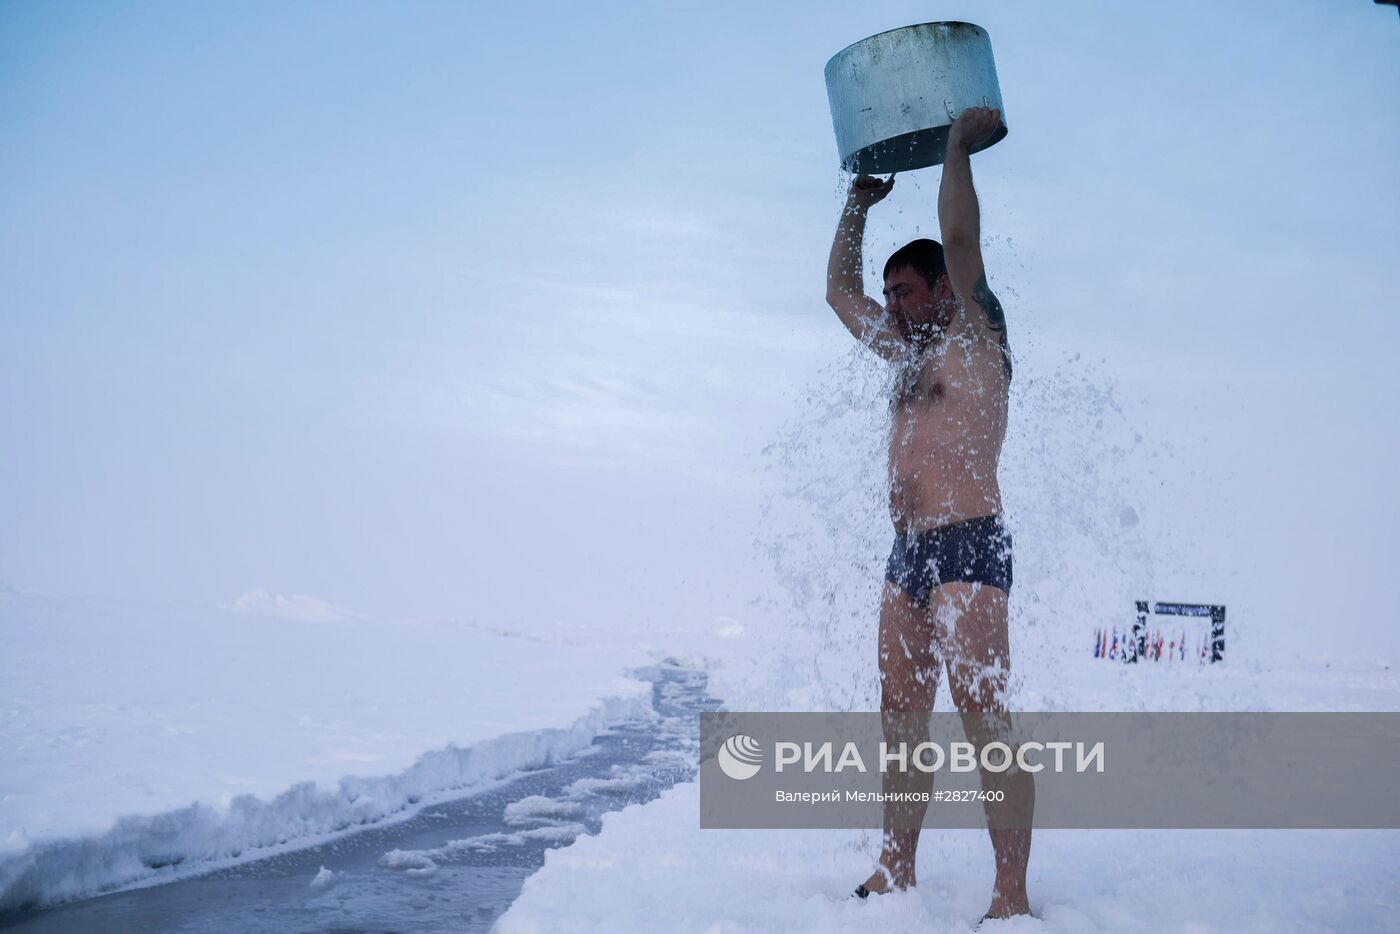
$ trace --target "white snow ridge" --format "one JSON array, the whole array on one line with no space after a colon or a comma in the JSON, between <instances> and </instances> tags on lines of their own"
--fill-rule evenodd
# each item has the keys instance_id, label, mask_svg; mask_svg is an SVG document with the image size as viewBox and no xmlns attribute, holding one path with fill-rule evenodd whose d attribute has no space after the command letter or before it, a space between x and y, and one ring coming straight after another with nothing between
<instances>
[{"instance_id":1,"label":"white snow ridge","mask_svg":"<svg viewBox=\"0 0 1400 934\"><path fill-rule=\"evenodd\" d=\"M611 647L545 645L457 625L381 623L341 616L333 627L293 624L252 611L252 600L237 612L9 594L0 595L0 856L0 911L46 905L131 885L164 881L314 843L382 820L406 818L433 801L470 794L525 769L546 765L581 753L614 724L651 714L650 684L614 674L647 660ZM551 688L524 694L514 688L522 676ZM513 812L524 821L531 804Z\"/></svg>"},{"instance_id":2,"label":"white snow ridge","mask_svg":"<svg viewBox=\"0 0 1400 934\"><path fill-rule=\"evenodd\" d=\"M352 614L337 607L328 601L316 597L298 594L272 594L260 588L246 592L232 603L221 606L230 611L303 622L333 622L356 618Z\"/></svg>"}]
</instances>

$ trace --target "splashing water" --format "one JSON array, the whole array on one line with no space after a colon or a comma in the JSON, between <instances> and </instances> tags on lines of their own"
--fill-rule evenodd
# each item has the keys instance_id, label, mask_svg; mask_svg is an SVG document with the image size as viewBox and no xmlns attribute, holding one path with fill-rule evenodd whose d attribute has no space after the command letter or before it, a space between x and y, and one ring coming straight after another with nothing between
<instances>
[{"instance_id":1,"label":"splashing water","mask_svg":"<svg viewBox=\"0 0 1400 934\"><path fill-rule=\"evenodd\" d=\"M1010 422L999 470L1005 513L1015 541L1015 584L1010 605L1012 660L1007 702L1014 709L1064 710L1077 706L1058 676L1068 658L1081 655L1096 625L1131 620L1133 601L1156 591L1158 557L1151 543L1154 526L1142 518L1143 491L1152 484L1158 451L1134 427L1117 400L1114 382L1077 354L1057 358L1023 338L1010 391ZM879 688L875 641L884 562L891 542L886 456L891 428L889 397L897 378L895 369L855 344L839 360L823 369L803 392L801 411L764 450L766 469L775 480L755 545L778 588L759 605L769 621L761 638L765 672L749 680L747 697L729 699L745 709L878 710ZM1122 710L1143 705L1128 686ZM949 710L950 699L944 682L935 705Z\"/></svg>"}]
</instances>

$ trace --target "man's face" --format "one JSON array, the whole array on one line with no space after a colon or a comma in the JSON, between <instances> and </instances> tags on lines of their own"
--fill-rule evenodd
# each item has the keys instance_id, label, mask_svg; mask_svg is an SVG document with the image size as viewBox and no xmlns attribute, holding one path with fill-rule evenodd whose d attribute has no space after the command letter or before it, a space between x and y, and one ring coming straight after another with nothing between
<instances>
[{"instance_id":1,"label":"man's face","mask_svg":"<svg viewBox=\"0 0 1400 934\"><path fill-rule=\"evenodd\" d=\"M937 289L929 286L923 275L911 268L893 271L886 277L883 292L888 313L900 324L901 329L907 334L935 327L945 330L951 322L952 315L948 300L951 294L946 275L939 278Z\"/></svg>"}]
</instances>

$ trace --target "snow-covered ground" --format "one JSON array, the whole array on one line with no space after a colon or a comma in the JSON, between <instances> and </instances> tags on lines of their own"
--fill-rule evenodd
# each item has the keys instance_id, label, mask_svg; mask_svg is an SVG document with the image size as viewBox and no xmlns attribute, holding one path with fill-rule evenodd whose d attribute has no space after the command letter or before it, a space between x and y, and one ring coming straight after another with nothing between
<instances>
[{"instance_id":1,"label":"snow-covered ground","mask_svg":"<svg viewBox=\"0 0 1400 934\"><path fill-rule=\"evenodd\" d=\"M661 916L671 932L967 931L987 909L992 883L992 851L984 831L925 830L919 854L917 890L858 902L845 896L872 871L879 844L878 832L700 830L698 786L689 782L653 801L604 817L602 833L551 853L498 925L499 933L650 931ZM1041 831L1034 840L1029 886L1035 919L987 922L981 931L1111 932L1400 931L1400 831L1182 831ZM1023 709L1296 710L1400 710L1400 683L1395 666L1384 660L1288 659L1202 668L1125 666L1061 652L1042 655L1054 664L1024 663L1018 693ZM1022 630L1022 649L1038 640ZM742 684L729 678L728 689L743 692Z\"/></svg>"},{"instance_id":2,"label":"snow-covered ground","mask_svg":"<svg viewBox=\"0 0 1400 934\"><path fill-rule=\"evenodd\" d=\"M654 931L663 917L666 931L723 934L797 932L969 931L983 915L991 894L993 856L984 831L925 831L918 862L919 886L912 891L858 901L845 896L870 873L879 844L874 835L842 831L723 831L698 829L698 786L688 782L652 802L605 816L602 833L551 852L496 928L499 934ZM1392 931L1400 928L1400 888L1394 878L1400 859L1400 831L1044 831L1034 839L1029 888L1035 919L986 922L979 931L1100 932Z\"/></svg>"},{"instance_id":3,"label":"snow-covered ground","mask_svg":"<svg viewBox=\"0 0 1400 934\"><path fill-rule=\"evenodd\" d=\"M650 710L646 685L623 672L671 653L710 668L712 692L734 710L867 709L874 698L873 583L845 591L828 612L756 608L742 619L719 618L708 632L580 619L542 633L496 630L461 621L370 621L311 598L249 594L221 609L167 607L0 592L0 902L4 907L81 896L114 886L148 884L320 840L364 823L391 819L583 748L610 722ZM982 832L928 831L920 852L918 891L854 904L842 896L872 868L878 842L874 832L700 831L696 786L686 783L653 801L605 817L602 833L554 850L500 922L500 931L652 931L664 916L667 930L728 932L888 929L888 925L963 931L980 918L990 892L991 856ZM1400 930L1400 832L1053 832L1037 836L1031 870L1032 905L1042 920L999 923L1004 930L1097 931ZM1030 710L1400 710L1400 675L1390 659L1270 654L1246 633L1232 641L1226 665L1125 665L1089 658L1091 625L1049 617L1036 601L1033 577L1013 607L1013 706Z\"/></svg>"},{"instance_id":4,"label":"snow-covered ground","mask_svg":"<svg viewBox=\"0 0 1400 934\"><path fill-rule=\"evenodd\" d=\"M40 596L0 590L0 893L0 908L90 894L109 886L155 880L316 840L356 825L410 813L415 806L584 749L610 722L650 712L650 686L623 673L651 657L635 640L572 642L443 621L384 623L355 617L317 600L252 593L222 609L170 607Z\"/></svg>"}]
</instances>

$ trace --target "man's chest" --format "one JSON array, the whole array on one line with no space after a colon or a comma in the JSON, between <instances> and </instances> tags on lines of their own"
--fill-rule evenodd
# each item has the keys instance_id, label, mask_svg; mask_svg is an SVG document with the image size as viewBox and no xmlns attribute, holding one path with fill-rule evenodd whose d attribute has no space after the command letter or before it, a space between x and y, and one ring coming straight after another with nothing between
<instances>
[{"instance_id":1,"label":"man's chest","mask_svg":"<svg viewBox=\"0 0 1400 934\"><path fill-rule=\"evenodd\" d=\"M968 388L966 367L951 365L945 355L939 355L922 361L906 365L897 378L892 397L892 405L898 409L956 406L964 397Z\"/></svg>"},{"instance_id":2,"label":"man's chest","mask_svg":"<svg viewBox=\"0 0 1400 934\"><path fill-rule=\"evenodd\" d=\"M996 406L1006 395L1006 381L991 368L994 362L955 348L949 352L929 355L926 359L906 365L898 374L891 396L891 407L894 414L907 418L958 418L960 413L980 413Z\"/></svg>"}]
</instances>

